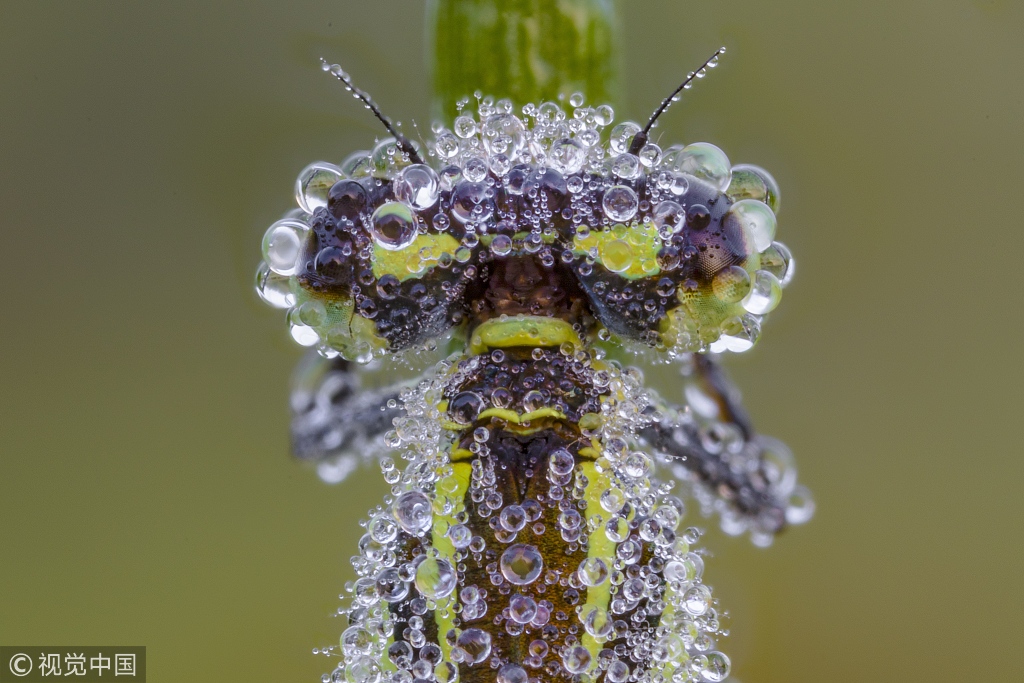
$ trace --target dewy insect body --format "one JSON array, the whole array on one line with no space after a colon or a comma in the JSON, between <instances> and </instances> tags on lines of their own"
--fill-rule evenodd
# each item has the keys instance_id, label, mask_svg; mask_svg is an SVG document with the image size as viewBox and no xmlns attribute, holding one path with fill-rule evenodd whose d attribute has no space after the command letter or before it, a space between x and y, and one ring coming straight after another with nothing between
<instances>
[{"instance_id":1,"label":"dewy insect body","mask_svg":"<svg viewBox=\"0 0 1024 683\"><path fill-rule=\"evenodd\" d=\"M701 510L721 514L723 528L765 544L787 523L806 521L812 507L784 445L753 433L732 388L707 354L750 349L793 270L788 251L775 237L779 192L770 174L754 166L732 166L722 151L706 142L661 149L633 122L614 125L610 106L590 107L574 94L568 111L551 101L513 110L511 103L478 96L475 114L463 105L451 130L438 125L426 150L398 135L340 164L314 163L298 177L298 209L268 229L256 288L268 303L286 309L293 338L329 359L311 369L293 397L295 447L338 481L357 460L379 457L392 491L384 506L372 510L357 555L339 667L323 679L357 683L589 681L720 681L728 675L729 659L718 650L722 614L704 578L697 531L682 524L687 508L655 471L687 481ZM411 350L429 351L441 341L459 348L415 383L361 391L358 366ZM688 377L686 406L672 406L643 385L642 373L607 356L616 343L635 346L683 367ZM377 107L337 66L329 68L396 133Z\"/></svg>"}]
</instances>

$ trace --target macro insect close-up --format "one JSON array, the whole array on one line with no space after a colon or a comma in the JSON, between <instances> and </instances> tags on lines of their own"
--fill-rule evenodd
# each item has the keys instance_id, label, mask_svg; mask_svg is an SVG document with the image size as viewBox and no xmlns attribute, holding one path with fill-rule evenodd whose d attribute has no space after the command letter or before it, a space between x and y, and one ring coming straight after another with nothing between
<instances>
[{"instance_id":1,"label":"macro insect close-up","mask_svg":"<svg viewBox=\"0 0 1024 683\"><path fill-rule=\"evenodd\" d=\"M1004 0L867 0L857 3L641 0L324 0L53 5L16 0L0 5L0 140L6 252L0 387L0 680L315 681L322 683L701 683L1015 680L1020 635L1024 464L1016 457L1021 383L1018 254L1024 246L1015 204L1024 134L1024 8Z\"/></svg>"},{"instance_id":2,"label":"macro insect close-up","mask_svg":"<svg viewBox=\"0 0 1024 683\"><path fill-rule=\"evenodd\" d=\"M319 459L322 474L337 481L360 459L377 459L392 491L365 521L339 649L340 664L323 679L356 683L421 680L525 683L531 679L722 681L729 675L729 658L716 648L724 629L696 549L701 531L681 524L687 511L671 477L692 482L691 504L719 514L723 528L766 546L787 523L805 523L814 508L784 444L756 435L712 354L750 350L794 269L789 249L775 239L780 190L770 174L757 166L734 165L710 142L661 147L651 140L652 126L675 98L719 63L722 47L683 80L644 125L616 121L610 104L588 104L583 93L521 105L478 92L458 101L452 129L438 123L423 146L403 135L338 65L323 64L392 134L337 165L316 161L296 181L297 208L266 230L256 289L267 303L287 310L291 336L326 359L307 369L293 396L293 442L299 456ZM642 372L608 355L633 346L668 364L680 365L692 380L687 404L672 405L644 386ZM405 352L420 356L451 347L457 350L404 386L360 392L359 368Z\"/></svg>"}]
</instances>

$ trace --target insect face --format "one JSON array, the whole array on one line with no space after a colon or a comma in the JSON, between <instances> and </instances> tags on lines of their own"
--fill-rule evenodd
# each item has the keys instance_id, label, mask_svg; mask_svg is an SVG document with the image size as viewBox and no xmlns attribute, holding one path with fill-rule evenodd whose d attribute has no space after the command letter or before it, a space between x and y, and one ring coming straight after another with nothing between
<instances>
[{"instance_id":1,"label":"insect face","mask_svg":"<svg viewBox=\"0 0 1024 683\"><path fill-rule=\"evenodd\" d=\"M316 163L299 179L299 204L308 211L281 250L268 233L266 259L271 270L288 277L295 304L290 317L299 337L327 352L355 359L398 351L445 334L452 327L467 324L472 328L497 315L521 314L564 318L582 339L601 327L620 338L650 346L671 356L694 351L746 350L758 339L762 317L778 303L789 266L788 250L774 240L779 191L770 174L754 166L731 167L723 151L704 142L662 150L649 141L634 155L628 146L640 128L630 123L617 125L605 145L600 131L612 122L610 107L576 107L569 116L553 103L525 107L521 117L512 113L510 103L484 100L475 117L464 109L451 131L439 127L431 146L434 165L415 163L395 138L382 140L372 152L355 156L340 167Z\"/></svg>"}]
</instances>

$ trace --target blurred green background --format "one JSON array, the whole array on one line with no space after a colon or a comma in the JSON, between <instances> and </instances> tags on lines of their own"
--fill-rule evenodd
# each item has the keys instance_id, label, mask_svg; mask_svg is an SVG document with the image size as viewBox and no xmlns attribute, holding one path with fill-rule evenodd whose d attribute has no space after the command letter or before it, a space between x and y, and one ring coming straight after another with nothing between
<instances>
[{"instance_id":1,"label":"blurred green background","mask_svg":"<svg viewBox=\"0 0 1024 683\"><path fill-rule=\"evenodd\" d=\"M366 148L382 131L315 63L320 53L343 64L393 117L427 126L429 108L423 5L414 1L247 3L7 2L0 4L0 193L4 268L0 272L0 644L138 644L148 646L150 681L314 681L332 666L310 649L334 642L343 625L332 617L360 531L356 521L385 491L378 472L368 471L332 488L288 457L286 383L299 350L288 340L282 315L260 305L251 289L262 231L290 205L294 176L306 163ZM752 682L1017 680L1020 676L1022 590L1021 335L1021 158L1024 140L1024 7L1008 0L630 2L622 4L624 97L618 116L640 119L691 68L722 43L730 48L720 67L661 120L666 141L714 141L734 160L770 168L784 189L779 235L797 255L798 274L755 351L729 362L759 427L791 444L819 506L815 520L786 534L767 552L712 532L707 577L733 616L727 643L737 680ZM679 393L663 372L652 378L669 397Z\"/></svg>"}]
</instances>

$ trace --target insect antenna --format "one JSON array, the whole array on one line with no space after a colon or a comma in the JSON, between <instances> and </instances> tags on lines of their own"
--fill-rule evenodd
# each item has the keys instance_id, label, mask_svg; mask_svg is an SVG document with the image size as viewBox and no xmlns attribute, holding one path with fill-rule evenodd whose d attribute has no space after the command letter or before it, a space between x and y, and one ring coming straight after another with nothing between
<instances>
[{"instance_id":1,"label":"insect antenna","mask_svg":"<svg viewBox=\"0 0 1024 683\"><path fill-rule=\"evenodd\" d=\"M661 114L665 112L670 105L677 100L680 92L691 87L692 82L697 78L702 78L706 73L706 69L716 67L720 56L726 52L726 47L721 47L699 67L696 71L690 72L684 81L667 97L662 101L660 105L651 116L642 130L635 135L628 151L632 154L637 154L648 141L650 131Z\"/></svg>"},{"instance_id":2,"label":"insect antenna","mask_svg":"<svg viewBox=\"0 0 1024 683\"><path fill-rule=\"evenodd\" d=\"M329 64L322 56L320 60L324 71L328 72L344 84L347 89L370 110L396 140L399 147L407 155L413 163L422 164L423 160L406 136L399 132L389 119L382 112L377 104L369 94L356 86L349 75L338 65Z\"/></svg>"}]
</instances>

